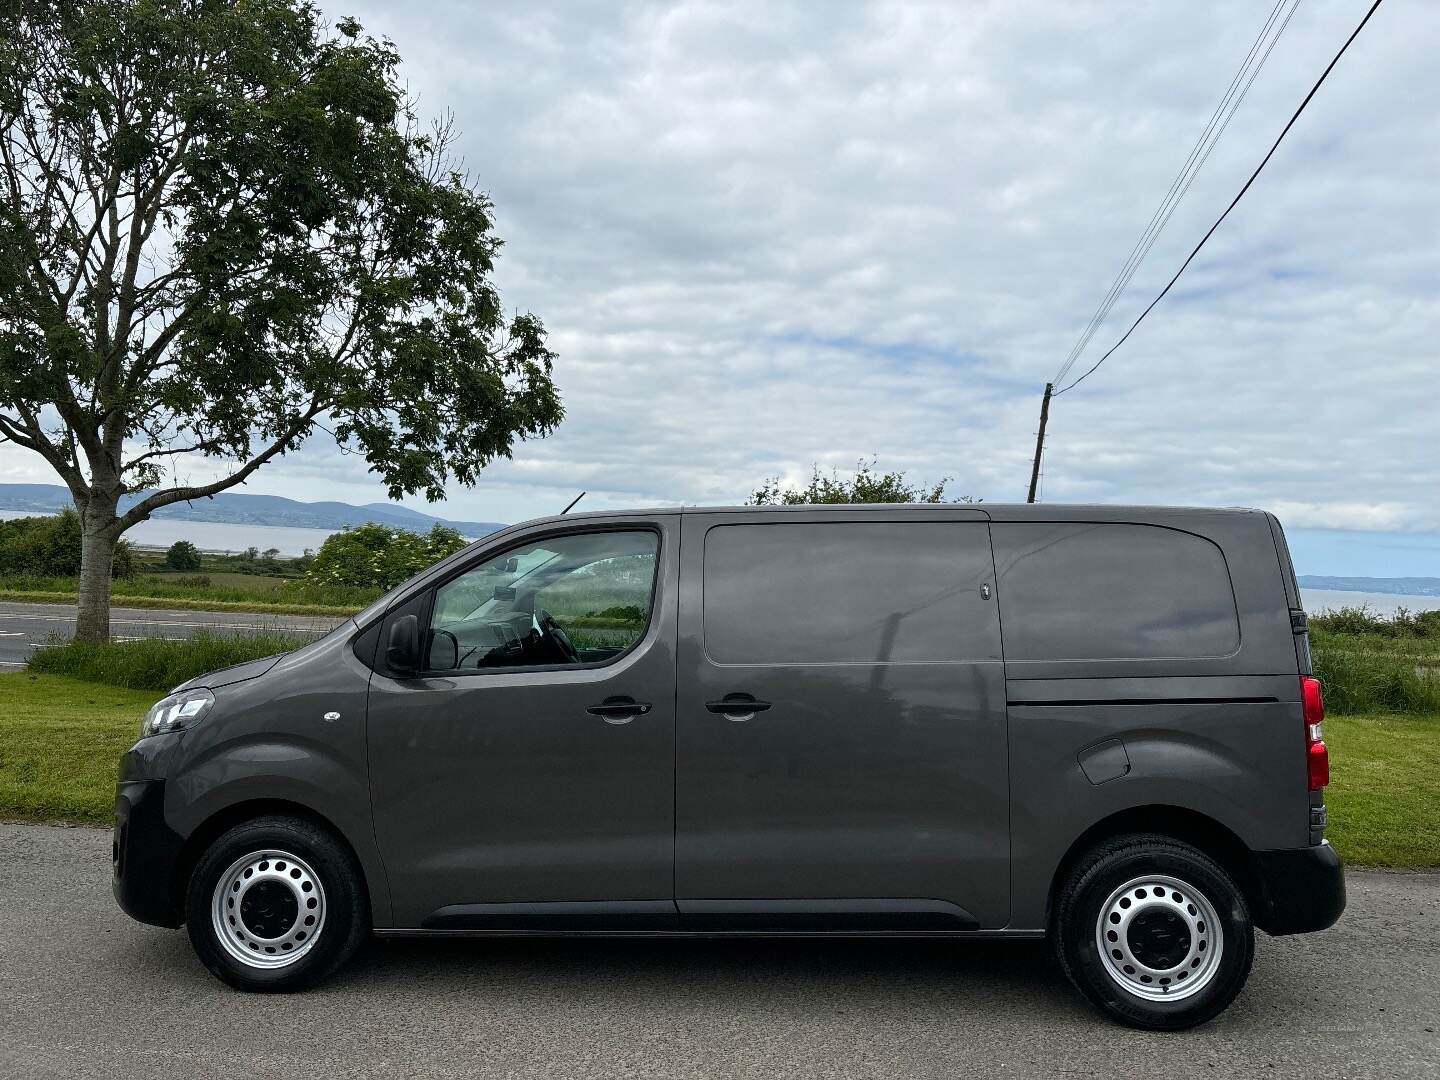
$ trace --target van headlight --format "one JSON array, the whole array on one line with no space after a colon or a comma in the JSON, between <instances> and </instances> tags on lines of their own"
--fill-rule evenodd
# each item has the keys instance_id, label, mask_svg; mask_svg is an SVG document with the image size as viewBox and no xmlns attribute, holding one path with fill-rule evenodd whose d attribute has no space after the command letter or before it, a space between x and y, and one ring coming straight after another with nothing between
<instances>
[{"instance_id":1,"label":"van headlight","mask_svg":"<svg viewBox=\"0 0 1440 1080\"><path fill-rule=\"evenodd\" d=\"M197 688L166 696L150 708L142 724L141 737L172 731L187 729L202 719L214 704L214 697L208 689Z\"/></svg>"}]
</instances>

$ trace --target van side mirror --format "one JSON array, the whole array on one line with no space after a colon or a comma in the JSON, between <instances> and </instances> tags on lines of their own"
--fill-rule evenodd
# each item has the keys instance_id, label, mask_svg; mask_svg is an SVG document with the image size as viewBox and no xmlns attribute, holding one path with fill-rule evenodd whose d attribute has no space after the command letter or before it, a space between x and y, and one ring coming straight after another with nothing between
<instances>
[{"instance_id":1,"label":"van side mirror","mask_svg":"<svg viewBox=\"0 0 1440 1080\"><path fill-rule=\"evenodd\" d=\"M386 663L388 668L396 673L413 674L419 669L419 629L417 615L409 614L396 619L389 627L386 649Z\"/></svg>"}]
</instances>

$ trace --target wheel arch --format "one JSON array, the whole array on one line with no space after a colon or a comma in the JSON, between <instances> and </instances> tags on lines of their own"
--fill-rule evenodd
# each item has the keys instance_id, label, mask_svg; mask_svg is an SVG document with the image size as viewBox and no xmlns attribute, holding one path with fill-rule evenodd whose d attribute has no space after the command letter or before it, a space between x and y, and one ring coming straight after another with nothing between
<instances>
[{"instance_id":1,"label":"wheel arch","mask_svg":"<svg viewBox=\"0 0 1440 1080\"><path fill-rule=\"evenodd\" d=\"M223 833L237 825L265 816L283 816L301 819L328 833L345 846L354 860L361 877L361 883L373 914L383 902L388 908L388 898L381 895L384 882L375 880L359 850L344 830L328 817L312 807L283 798L253 798L232 803L213 812L193 829L183 842L172 881L172 902L175 910L183 915L185 904L185 895L192 872L206 849Z\"/></svg>"},{"instance_id":2,"label":"wheel arch","mask_svg":"<svg viewBox=\"0 0 1440 1080\"><path fill-rule=\"evenodd\" d=\"M1244 896L1254 919L1258 921L1265 908L1263 890L1251 850L1237 834L1217 820L1195 810L1171 805L1145 805L1123 809L1100 819L1076 837L1059 862L1052 877L1046 901L1046 926L1052 929L1057 900L1072 869L1084 854L1099 843L1116 836L1134 833L1160 834L1193 846L1212 859L1231 875Z\"/></svg>"}]
</instances>

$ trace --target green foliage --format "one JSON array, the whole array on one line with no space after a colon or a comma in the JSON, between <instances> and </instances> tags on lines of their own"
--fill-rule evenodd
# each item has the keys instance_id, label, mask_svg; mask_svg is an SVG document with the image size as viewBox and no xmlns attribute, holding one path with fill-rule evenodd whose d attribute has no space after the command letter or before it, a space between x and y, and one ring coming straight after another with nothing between
<instances>
[{"instance_id":1,"label":"green foliage","mask_svg":"<svg viewBox=\"0 0 1440 1080\"><path fill-rule=\"evenodd\" d=\"M643 624L646 619L646 612L636 604L611 606L599 612L588 613L587 617L598 619L613 620L619 623L634 623Z\"/></svg>"},{"instance_id":2,"label":"green foliage","mask_svg":"<svg viewBox=\"0 0 1440 1080\"><path fill-rule=\"evenodd\" d=\"M466 546L466 541L456 530L437 524L425 535L374 523L367 524L329 535L315 555L306 574L306 583L324 587L370 588L384 591L407 580L444 557Z\"/></svg>"},{"instance_id":3,"label":"green foliage","mask_svg":"<svg viewBox=\"0 0 1440 1080\"><path fill-rule=\"evenodd\" d=\"M951 478L943 478L931 487L910 484L904 471L878 472L875 459L858 462L854 474L844 479L834 468L828 477L822 474L817 464L813 466L810 481L802 488L782 488L780 478L767 478L752 495L748 505L785 505L875 503L939 503L950 502L969 503L977 501L969 496L946 499L946 488Z\"/></svg>"},{"instance_id":4,"label":"green foliage","mask_svg":"<svg viewBox=\"0 0 1440 1080\"><path fill-rule=\"evenodd\" d=\"M1338 633L1315 626L1320 620L1312 620L1311 643L1315 673L1323 683L1327 711L1335 714L1393 712L1440 715L1440 637L1392 637L1371 633Z\"/></svg>"},{"instance_id":5,"label":"green foliage","mask_svg":"<svg viewBox=\"0 0 1440 1080\"><path fill-rule=\"evenodd\" d=\"M165 692L175 686L207 672L291 650L306 640L303 636L279 633L228 634L201 629L193 637L182 640L151 638L102 643L71 641L36 650L28 663L31 671L67 676L120 687Z\"/></svg>"},{"instance_id":6,"label":"green foliage","mask_svg":"<svg viewBox=\"0 0 1440 1080\"><path fill-rule=\"evenodd\" d=\"M1402 607L1388 618L1373 611L1366 605L1341 607L1308 617L1311 628L1332 633L1370 635L1391 638L1440 638L1440 609L1412 612Z\"/></svg>"},{"instance_id":7,"label":"green foliage","mask_svg":"<svg viewBox=\"0 0 1440 1080\"><path fill-rule=\"evenodd\" d=\"M67 508L58 515L0 520L0 575L73 576L79 573L81 558L81 523L78 515L73 509ZM128 542L122 541L116 545L112 567L113 578L127 579L134 576L136 563L134 549Z\"/></svg>"},{"instance_id":8,"label":"green foliage","mask_svg":"<svg viewBox=\"0 0 1440 1080\"><path fill-rule=\"evenodd\" d=\"M168 568L179 571L195 571L201 568L202 562L199 550L192 542L185 540L177 540L167 551L165 557L165 564Z\"/></svg>"}]
</instances>

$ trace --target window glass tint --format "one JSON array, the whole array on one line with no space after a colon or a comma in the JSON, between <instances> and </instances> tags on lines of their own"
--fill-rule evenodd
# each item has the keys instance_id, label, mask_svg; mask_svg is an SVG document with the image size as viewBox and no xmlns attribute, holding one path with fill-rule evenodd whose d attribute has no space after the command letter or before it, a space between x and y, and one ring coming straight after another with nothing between
<instances>
[{"instance_id":1,"label":"window glass tint","mask_svg":"<svg viewBox=\"0 0 1440 1080\"><path fill-rule=\"evenodd\" d=\"M1006 654L1008 660L1076 660L1213 657L1230 655L1239 648L1239 623L1231 581L1220 549L1209 540L1179 530L1136 524L993 524Z\"/></svg>"},{"instance_id":2,"label":"window glass tint","mask_svg":"<svg viewBox=\"0 0 1440 1080\"><path fill-rule=\"evenodd\" d=\"M847 522L717 526L707 532L704 557L703 610L706 653L720 664L929 662L999 658L999 635L995 602L982 596L981 587L991 581L992 565L987 529L983 523L869 523Z\"/></svg>"},{"instance_id":3,"label":"window glass tint","mask_svg":"<svg viewBox=\"0 0 1440 1080\"><path fill-rule=\"evenodd\" d=\"M613 658L643 636L650 617L659 537L651 531L614 531L556 537L514 548L466 571L437 590L427 641L429 671L446 671L522 666L591 663Z\"/></svg>"}]
</instances>

